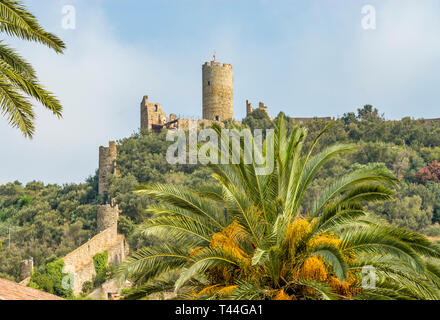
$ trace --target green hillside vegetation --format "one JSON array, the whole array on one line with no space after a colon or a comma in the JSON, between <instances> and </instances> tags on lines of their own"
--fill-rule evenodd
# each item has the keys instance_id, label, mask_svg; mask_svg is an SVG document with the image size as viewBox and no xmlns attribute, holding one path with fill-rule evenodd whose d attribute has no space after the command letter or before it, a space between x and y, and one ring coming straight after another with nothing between
<instances>
[{"instance_id":1,"label":"green hillside vegetation","mask_svg":"<svg viewBox=\"0 0 440 320\"><path fill-rule=\"evenodd\" d=\"M273 148L266 143L263 153L273 153L273 170L267 175L260 175L256 161L245 161L245 152L241 153L239 162L208 165L216 182L208 188L190 188L173 184L151 183L139 186L135 192L153 197L159 203L147 209L154 215L139 227L143 234L156 236L160 242L137 251L118 266L117 274L131 279L135 284L126 299L142 299L164 291L173 291L179 299L251 299L298 300L321 299L440 299L440 272L436 265L440 256L440 247L416 232L390 225L381 217L369 212L367 204L393 200L398 180L392 172L383 165L374 163L346 170L332 181L320 186L318 193L310 186L320 171L332 159L337 161L346 154L358 150L355 144L328 144L318 152L313 149L333 124L329 124L304 148L308 130L297 125L288 131L284 116L280 116L275 125ZM372 287L366 289L364 267L374 268L377 279ZM222 128L214 123L213 128L224 146L225 139ZM306 203L306 194L313 198L313 203Z\"/></svg>"},{"instance_id":2,"label":"green hillside vegetation","mask_svg":"<svg viewBox=\"0 0 440 320\"><path fill-rule=\"evenodd\" d=\"M368 210L381 216L395 226L405 227L428 235L434 240L440 236L440 176L437 163L440 159L440 122L405 118L399 121L386 121L378 111L370 106L366 106L355 113L348 113L336 120L336 124L322 137L315 149L316 153L335 143L356 144L358 151L333 158L316 176L302 202L304 212L311 208L315 196L339 177L364 167L387 168L399 179L395 199L391 202L373 203L368 205ZM81 184L56 185L31 182L25 185L18 182L13 182L0 186L0 277L18 280L19 262L32 256L37 270L44 272L48 263L54 262L85 242L96 234L96 222L97 206L106 200L97 195L97 177L96 173ZM193 188L214 183L207 168L200 165L171 165L166 162L165 155L169 143L165 142L165 132L157 135L147 131L119 140L117 165L121 176L113 177L109 196L115 199L122 211L118 230L126 235L133 251L156 243L155 237L144 237L135 227L149 217L146 208L155 202L149 196L131 192L139 184L155 182ZM275 120L271 121L265 113L257 109L242 122L251 128L273 128ZM311 145L312 140L328 123L323 120L314 120L303 124L308 130L305 150ZM287 117L287 129L294 127L294 122ZM8 229L11 234L10 248L8 244Z\"/></svg>"}]
</instances>

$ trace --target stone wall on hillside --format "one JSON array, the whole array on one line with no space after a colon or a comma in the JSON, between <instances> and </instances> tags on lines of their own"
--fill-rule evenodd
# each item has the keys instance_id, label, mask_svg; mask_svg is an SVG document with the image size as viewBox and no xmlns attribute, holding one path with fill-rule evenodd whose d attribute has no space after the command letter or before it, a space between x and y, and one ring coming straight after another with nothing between
<instances>
[{"instance_id":1,"label":"stone wall on hillside","mask_svg":"<svg viewBox=\"0 0 440 320\"><path fill-rule=\"evenodd\" d=\"M93 281L93 279L96 274L93 261L93 258L96 254L108 251L109 263L119 264L121 262L128 256L129 251L129 247L125 240L124 236L117 233L117 223L101 232L87 242L70 253L63 258L65 265L64 272L74 277L72 280L73 293L77 295L81 293L84 282L89 281Z\"/></svg>"}]
</instances>

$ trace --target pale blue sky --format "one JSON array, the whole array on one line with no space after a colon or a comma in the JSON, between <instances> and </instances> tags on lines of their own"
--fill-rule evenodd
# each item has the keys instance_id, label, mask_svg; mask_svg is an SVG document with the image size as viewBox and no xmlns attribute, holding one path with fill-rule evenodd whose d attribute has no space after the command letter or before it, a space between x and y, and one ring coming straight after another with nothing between
<instances>
[{"instance_id":1,"label":"pale blue sky","mask_svg":"<svg viewBox=\"0 0 440 320\"><path fill-rule=\"evenodd\" d=\"M373 104L390 119L399 119L405 116L424 118L440 117L439 101L440 53L440 0L304 0L298 1L256 0L173 0L26 0L27 4L47 29L58 34L66 41L68 48L65 55L58 55L41 46L6 39L34 64L43 83L59 96L64 106L64 119L59 121L37 105L37 133L32 141L24 139L18 131L10 128L4 119L0 119L0 141L4 153L1 159L0 182L40 180L49 183L81 182L98 167L98 145L106 145L109 140L128 136L139 129L139 104L143 95L148 94L151 100L162 103L166 112L195 117L201 116L201 65L210 59L215 49L218 61L230 63L234 66L234 114L236 119L243 119L245 112L245 100L250 99L253 104L264 101L274 117L281 110L292 116L339 116L366 104ZM377 30L363 30L361 8L368 3L376 8ZM63 5L73 5L76 9L76 30L63 30L61 26Z\"/></svg>"}]
</instances>

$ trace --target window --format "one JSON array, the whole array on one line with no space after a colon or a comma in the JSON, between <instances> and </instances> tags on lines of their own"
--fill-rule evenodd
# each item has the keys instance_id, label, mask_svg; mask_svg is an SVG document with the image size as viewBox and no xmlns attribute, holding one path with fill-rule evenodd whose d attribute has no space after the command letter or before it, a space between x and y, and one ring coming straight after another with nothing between
<instances>
[{"instance_id":1,"label":"window","mask_svg":"<svg viewBox=\"0 0 440 320\"><path fill-rule=\"evenodd\" d=\"M219 116L215 116L215 120L218 121L219 121Z\"/></svg>"},{"instance_id":2,"label":"window","mask_svg":"<svg viewBox=\"0 0 440 320\"><path fill-rule=\"evenodd\" d=\"M210 81L208 81L208 86L210 86Z\"/></svg>"},{"instance_id":3,"label":"window","mask_svg":"<svg viewBox=\"0 0 440 320\"><path fill-rule=\"evenodd\" d=\"M158 105L155 105L154 107L154 111L156 111L157 113L158 109Z\"/></svg>"}]
</instances>

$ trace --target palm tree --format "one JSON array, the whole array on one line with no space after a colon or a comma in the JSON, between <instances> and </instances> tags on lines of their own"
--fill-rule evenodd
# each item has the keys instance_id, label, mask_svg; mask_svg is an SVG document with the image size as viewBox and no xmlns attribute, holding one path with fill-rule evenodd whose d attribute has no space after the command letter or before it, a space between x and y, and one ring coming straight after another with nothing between
<instances>
[{"instance_id":1,"label":"palm tree","mask_svg":"<svg viewBox=\"0 0 440 320\"><path fill-rule=\"evenodd\" d=\"M304 196L317 173L328 161L338 155L355 150L353 146L340 144L328 147L320 152L314 152L319 139L332 125L327 126L314 140L308 150L302 150L308 132L297 125L289 134L284 119L280 116L274 134L275 166L273 173L265 176L256 174L256 164L237 164L211 165L213 176L219 184L196 191L180 186L157 184L140 187L137 192L147 194L160 202L148 210L155 215L139 227L143 234L159 237L161 245L141 249L119 266L118 273L135 281L136 288L128 298L140 298L156 292L174 291L179 298L198 299L439 299L440 271L435 264L440 255L440 249L424 237L411 231L394 227L364 210L366 202L390 200L397 181L388 171L368 166L345 175L324 189L307 212L302 207ZM365 269L375 271L366 281ZM270 144L266 141L264 150L270 150ZM219 135L221 128L214 127Z\"/></svg>"},{"instance_id":2,"label":"palm tree","mask_svg":"<svg viewBox=\"0 0 440 320\"><path fill-rule=\"evenodd\" d=\"M0 108L1 112L8 120L11 125L21 130L24 135L31 138L35 130L34 123L35 114L29 98L34 98L58 117L61 117L62 107L59 101L54 95L39 84L36 73L31 64L27 62L14 50L5 44L0 39ZM0 31L12 36L25 40L38 42L52 49L58 53L62 53L65 48L65 44L59 38L52 34L45 31L38 23L36 19L20 2L9 0L0 0Z\"/></svg>"}]
</instances>

